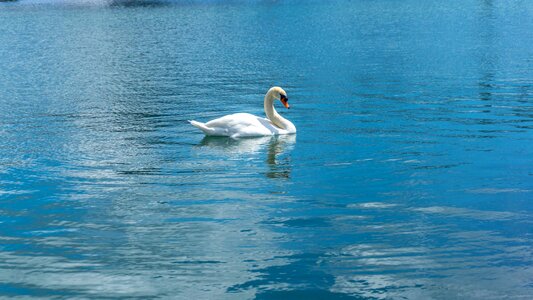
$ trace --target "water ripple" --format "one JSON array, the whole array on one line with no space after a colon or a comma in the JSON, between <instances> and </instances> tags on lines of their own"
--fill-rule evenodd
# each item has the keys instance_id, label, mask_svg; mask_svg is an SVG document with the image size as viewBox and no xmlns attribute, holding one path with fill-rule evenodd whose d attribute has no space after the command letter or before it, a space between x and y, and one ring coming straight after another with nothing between
<instances>
[{"instance_id":1,"label":"water ripple","mask_svg":"<svg viewBox=\"0 0 533 300\"><path fill-rule=\"evenodd\" d=\"M443 3L418 1L88 1L22 0L0 3L0 207L0 296L18 298L43 298L366 299L529 299L533 292L532 209L532 88L531 5L528 1ZM291 100L290 111L277 104L278 111L297 125L298 135L237 140L205 137L186 120L207 120L237 111L263 115L262 100L268 86L283 85Z\"/></svg>"}]
</instances>

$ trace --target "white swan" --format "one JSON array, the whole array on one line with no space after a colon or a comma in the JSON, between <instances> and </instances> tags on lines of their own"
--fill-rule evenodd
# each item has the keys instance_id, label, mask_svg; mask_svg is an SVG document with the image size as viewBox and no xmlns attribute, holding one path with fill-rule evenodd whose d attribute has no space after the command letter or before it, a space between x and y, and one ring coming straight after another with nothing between
<instances>
[{"instance_id":1,"label":"white swan","mask_svg":"<svg viewBox=\"0 0 533 300\"><path fill-rule=\"evenodd\" d=\"M260 117L247 113L239 113L228 115L203 123L192 120L190 123L204 132L207 136L228 136L234 138L247 137L291 134L296 133L296 127L288 120L279 115L274 108L273 103L275 99L279 99L286 108L290 108L288 102L287 94L281 87L272 87L266 94L264 98L264 108L267 118Z\"/></svg>"}]
</instances>

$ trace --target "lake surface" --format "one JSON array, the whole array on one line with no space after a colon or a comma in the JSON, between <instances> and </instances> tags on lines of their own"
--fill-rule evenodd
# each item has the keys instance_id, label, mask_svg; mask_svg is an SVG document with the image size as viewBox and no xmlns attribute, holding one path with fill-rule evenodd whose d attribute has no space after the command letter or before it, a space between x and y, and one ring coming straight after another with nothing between
<instances>
[{"instance_id":1,"label":"lake surface","mask_svg":"<svg viewBox=\"0 0 533 300\"><path fill-rule=\"evenodd\" d=\"M0 2L0 282L0 296L30 298L307 299L529 299L533 293L533 14L532 1L297 1L189 1L181 2L37 1ZM292 109L286 110L277 103L278 111L298 127L297 135L248 139L206 138L186 120L204 121L237 111L262 115L263 94L273 85L282 86L288 93Z\"/></svg>"}]
</instances>

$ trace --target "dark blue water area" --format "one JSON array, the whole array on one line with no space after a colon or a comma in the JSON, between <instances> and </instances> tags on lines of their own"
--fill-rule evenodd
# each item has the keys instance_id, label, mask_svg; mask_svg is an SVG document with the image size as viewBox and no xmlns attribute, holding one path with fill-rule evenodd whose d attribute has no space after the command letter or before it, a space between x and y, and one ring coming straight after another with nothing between
<instances>
[{"instance_id":1,"label":"dark blue water area","mask_svg":"<svg viewBox=\"0 0 533 300\"><path fill-rule=\"evenodd\" d=\"M0 249L0 295L4 297L37 298L288 299L531 299L533 287L533 4L529 1L183 1L68 1L21 0L0 3ZM263 116L263 95L274 84L286 89L291 105L290 111L277 104L278 111L297 126L297 135L241 139L206 137L186 120L204 121L240 111Z\"/></svg>"}]
</instances>

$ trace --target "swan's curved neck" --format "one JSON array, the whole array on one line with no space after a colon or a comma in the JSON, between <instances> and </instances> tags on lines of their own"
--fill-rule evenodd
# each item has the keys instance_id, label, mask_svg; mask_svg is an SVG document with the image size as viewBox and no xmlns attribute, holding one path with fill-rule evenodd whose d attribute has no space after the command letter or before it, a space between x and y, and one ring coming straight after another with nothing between
<instances>
[{"instance_id":1,"label":"swan's curved neck","mask_svg":"<svg viewBox=\"0 0 533 300\"><path fill-rule=\"evenodd\" d=\"M277 112L275 109L273 104L275 99L273 91L269 91L265 96L264 101L264 110L267 117L274 125L282 129L289 129L290 123L292 126L292 123L284 118L279 114Z\"/></svg>"}]
</instances>

